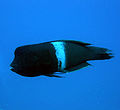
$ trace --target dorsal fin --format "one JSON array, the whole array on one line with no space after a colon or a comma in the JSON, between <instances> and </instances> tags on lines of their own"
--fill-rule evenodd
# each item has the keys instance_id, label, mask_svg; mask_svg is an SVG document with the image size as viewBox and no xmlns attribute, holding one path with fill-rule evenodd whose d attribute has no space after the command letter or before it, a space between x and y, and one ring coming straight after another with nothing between
<instances>
[{"instance_id":1,"label":"dorsal fin","mask_svg":"<svg viewBox=\"0 0 120 110\"><path fill-rule=\"evenodd\" d=\"M92 44L88 43L85 43L80 41L70 40L58 40L54 41L51 42L57 42L55 41L59 42L64 41L62 42L72 43L83 46L90 45Z\"/></svg>"}]
</instances>

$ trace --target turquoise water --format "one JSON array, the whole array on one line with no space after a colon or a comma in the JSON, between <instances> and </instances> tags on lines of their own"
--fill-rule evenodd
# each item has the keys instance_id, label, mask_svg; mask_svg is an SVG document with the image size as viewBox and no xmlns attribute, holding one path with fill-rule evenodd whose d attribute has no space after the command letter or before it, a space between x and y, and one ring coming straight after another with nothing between
<instances>
[{"instance_id":1,"label":"turquoise water","mask_svg":"<svg viewBox=\"0 0 120 110\"><path fill-rule=\"evenodd\" d=\"M0 51L1 49L0 56L0 110L120 110L120 71L119 67L120 57L119 40L120 42L120 16L119 12L120 8L120 0L55 0L12 0L0 1ZM21 76L17 74L10 71L9 66L12 61L14 57L14 51L16 47L29 44L33 44L40 43L53 40L58 40L61 39L69 39L81 41L90 43L96 46L105 47L112 50L115 56L113 59L101 61L94 61L88 62L93 65L74 72L68 73L63 76L66 78L52 78L43 76L31 78Z\"/></svg>"}]
</instances>

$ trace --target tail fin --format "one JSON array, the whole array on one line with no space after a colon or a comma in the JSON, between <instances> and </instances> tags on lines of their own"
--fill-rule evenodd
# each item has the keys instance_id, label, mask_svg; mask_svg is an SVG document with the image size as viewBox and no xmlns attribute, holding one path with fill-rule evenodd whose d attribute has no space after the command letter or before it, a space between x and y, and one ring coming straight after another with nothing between
<instances>
[{"instance_id":1,"label":"tail fin","mask_svg":"<svg viewBox=\"0 0 120 110\"><path fill-rule=\"evenodd\" d=\"M102 54L97 54L98 60L111 59L113 57L112 54L113 53L100 53Z\"/></svg>"},{"instance_id":2,"label":"tail fin","mask_svg":"<svg viewBox=\"0 0 120 110\"><path fill-rule=\"evenodd\" d=\"M112 53L110 52L112 51L105 48L103 48L91 46L89 47L93 52L92 60L99 60L112 59L110 58L114 57Z\"/></svg>"}]
</instances>

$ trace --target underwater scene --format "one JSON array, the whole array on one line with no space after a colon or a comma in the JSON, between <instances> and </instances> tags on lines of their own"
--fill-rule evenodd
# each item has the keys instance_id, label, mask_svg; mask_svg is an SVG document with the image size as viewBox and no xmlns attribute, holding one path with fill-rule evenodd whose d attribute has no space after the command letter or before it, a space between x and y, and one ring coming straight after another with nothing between
<instances>
[{"instance_id":1,"label":"underwater scene","mask_svg":"<svg viewBox=\"0 0 120 110\"><path fill-rule=\"evenodd\" d=\"M47 0L19 0L21 1L13 0L0 1L0 8L1 12L0 19L0 88L0 110L120 110L120 71L119 67L120 63L120 50L119 46L120 38L120 16L119 12L120 8L120 1L118 0Z\"/></svg>"}]
</instances>

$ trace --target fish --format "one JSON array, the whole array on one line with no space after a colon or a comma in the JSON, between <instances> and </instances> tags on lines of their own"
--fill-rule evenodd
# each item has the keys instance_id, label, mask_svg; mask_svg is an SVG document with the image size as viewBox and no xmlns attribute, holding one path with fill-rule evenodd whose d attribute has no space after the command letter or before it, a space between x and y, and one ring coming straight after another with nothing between
<instances>
[{"instance_id":1,"label":"fish","mask_svg":"<svg viewBox=\"0 0 120 110\"><path fill-rule=\"evenodd\" d=\"M11 71L15 72L20 75L28 77L33 77L42 75L50 77L53 77L62 78L61 73L66 73L70 72L86 67L90 65L87 61L96 60L102 60L111 59L113 56L110 50L106 48L96 47L97 46L92 46L92 44L86 43L80 41L70 40L54 40L56 41L43 42L43 43L27 45L24 45L16 48L14 54L15 57L10 65L11 69Z\"/></svg>"}]
</instances>

